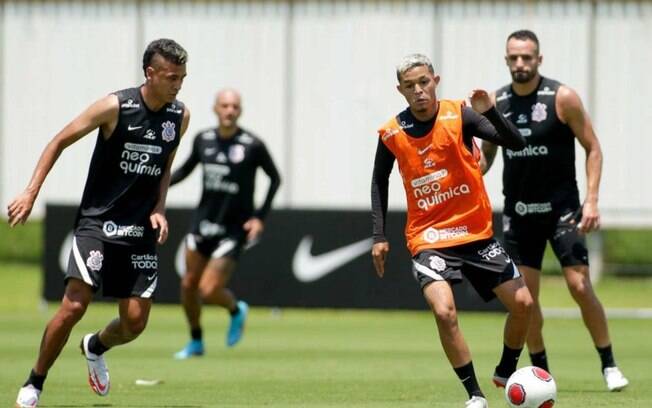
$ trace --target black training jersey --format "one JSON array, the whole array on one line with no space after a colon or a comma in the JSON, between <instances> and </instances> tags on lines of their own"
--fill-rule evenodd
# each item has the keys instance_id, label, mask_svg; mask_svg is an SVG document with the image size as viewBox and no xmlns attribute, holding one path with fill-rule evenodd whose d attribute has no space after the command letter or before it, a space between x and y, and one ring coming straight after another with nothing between
<instances>
[{"instance_id":1,"label":"black training jersey","mask_svg":"<svg viewBox=\"0 0 652 408\"><path fill-rule=\"evenodd\" d=\"M181 167L172 173L171 184L177 183L190 174L197 164L201 163L203 172L202 179L202 193L199 205L194 215L190 232L208 237L243 228L242 224L254 215L263 219L269 211L273 197L280 184L280 177L272 159L264 143L250 132L239 128L234 136L229 138L220 138L216 127L198 133L195 137L191 155ZM261 167L270 178L270 186L264 204L255 212L254 203L255 176L258 167Z\"/></svg>"},{"instance_id":2,"label":"black training jersey","mask_svg":"<svg viewBox=\"0 0 652 408\"><path fill-rule=\"evenodd\" d=\"M128 244L152 242L156 240L156 235L151 226L149 218L159 198L160 183L170 155L179 144L184 105L178 101L165 105L156 112L149 110L145 104L140 92L140 88L131 88L115 92L119 100L119 115L116 128L107 140L99 130L76 223L76 234L83 236L92 236L107 241Z\"/></svg>"},{"instance_id":3,"label":"black training jersey","mask_svg":"<svg viewBox=\"0 0 652 408\"><path fill-rule=\"evenodd\" d=\"M504 169L503 174L503 193L505 197L504 212L509 215L543 214L579 205L579 196L576 179L575 164L575 137L569 126L561 122L556 112L555 103L557 92L561 84L557 81L542 77L537 89L528 95L518 96L509 85L500 88L496 93L496 107L503 115L514 123L526 140L527 146L521 150L514 150L503 148Z\"/></svg>"}]
</instances>

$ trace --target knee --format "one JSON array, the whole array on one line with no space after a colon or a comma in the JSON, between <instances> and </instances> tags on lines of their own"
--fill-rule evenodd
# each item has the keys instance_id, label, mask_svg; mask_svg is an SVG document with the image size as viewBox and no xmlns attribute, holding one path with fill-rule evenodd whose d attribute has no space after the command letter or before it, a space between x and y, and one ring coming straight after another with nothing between
<instances>
[{"instance_id":1,"label":"knee","mask_svg":"<svg viewBox=\"0 0 652 408\"><path fill-rule=\"evenodd\" d=\"M530 318L531 315L534 308L534 302L529 292L530 291L519 291L516 296L514 304L510 313L515 316L525 318Z\"/></svg>"},{"instance_id":2,"label":"knee","mask_svg":"<svg viewBox=\"0 0 652 408\"><path fill-rule=\"evenodd\" d=\"M577 301L581 301L592 298L594 295L593 290L591 284L588 280L584 279L580 279L569 283L568 287L572 297Z\"/></svg>"},{"instance_id":3,"label":"knee","mask_svg":"<svg viewBox=\"0 0 652 408\"><path fill-rule=\"evenodd\" d=\"M436 320L439 326L443 326L449 328L454 328L457 324L457 315L456 311L454 307L438 307L433 310Z\"/></svg>"},{"instance_id":4,"label":"knee","mask_svg":"<svg viewBox=\"0 0 652 408\"><path fill-rule=\"evenodd\" d=\"M184 291L189 291L196 290L198 286L199 281L199 277L194 276L194 274L188 273L185 274L181 281L181 289Z\"/></svg>"},{"instance_id":5,"label":"knee","mask_svg":"<svg viewBox=\"0 0 652 408\"><path fill-rule=\"evenodd\" d=\"M147 323L147 319L141 318L136 319L129 319L123 323L124 330L129 338L133 339L137 337L145 330Z\"/></svg>"},{"instance_id":6,"label":"knee","mask_svg":"<svg viewBox=\"0 0 652 408\"><path fill-rule=\"evenodd\" d=\"M61 310L61 315L64 321L68 323L75 323L79 321L83 316L87 308L87 305L81 302L67 302Z\"/></svg>"}]
</instances>

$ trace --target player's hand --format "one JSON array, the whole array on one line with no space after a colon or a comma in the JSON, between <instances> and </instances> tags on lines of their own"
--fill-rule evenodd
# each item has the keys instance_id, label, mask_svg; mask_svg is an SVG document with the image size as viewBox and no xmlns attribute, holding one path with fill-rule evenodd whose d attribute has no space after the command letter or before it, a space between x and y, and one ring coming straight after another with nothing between
<instances>
[{"instance_id":1,"label":"player's hand","mask_svg":"<svg viewBox=\"0 0 652 408\"><path fill-rule=\"evenodd\" d=\"M582 209L582 217L580 222L577 226L579 232L583 234L591 232L600 229L600 216L598 208L596 203L587 201L583 204Z\"/></svg>"},{"instance_id":2,"label":"player's hand","mask_svg":"<svg viewBox=\"0 0 652 408\"><path fill-rule=\"evenodd\" d=\"M258 239L262 233L264 229L264 225L263 221L256 217L251 217L248 221L244 223L243 227L247 234L247 242L251 243Z\"/></svg>"},{"instance_id":3,"label":"player's hand","mask_svg":"<svg viewBox=\"0 0 652 408\"><path fill-rule=\"evenodd\" d=\"M385 260L390 248L388 242L377 242L372 247L372 252L371 252L374 265L377 275L381 278L384 276L385 268L384 269Z\"/></svg>"},{"instance_id":4,"label":"player's hand","mask_svg":"<svg viewBox=\"0 0 652 408\"><path fill-rule=\"evenodd\" d=\"M164 244L168 237L168 223L166 218L164 214L157 212L155 212L150 215L150 219L151 225L154 230L158 230L158 234L157 241L158 244Z\"/></svg>"},{"instance_id":5,"label":"player's hand","mask_svg":"<svg viewBox=\"0 0 652 408\"><path fill-rule=\"evenodd\" d=\"M486 90L479 89L475 89L470 92L469 98L472 109L481 114L486 112L492 108L493 104L489 95Z\"/></svg>"},{"instance_id":6,"label":"player's hand","mask_svg":"<svg viewBox=\"0 0 652 408\"><path fill-rule=\"evenodd\" d=\"M31 213L36 197L36 195L27 191L24 191L11 202L7 207L8 222L11 227L13 227L20 223L21 224L25 223Z\"/></svg>"}]
</instances>

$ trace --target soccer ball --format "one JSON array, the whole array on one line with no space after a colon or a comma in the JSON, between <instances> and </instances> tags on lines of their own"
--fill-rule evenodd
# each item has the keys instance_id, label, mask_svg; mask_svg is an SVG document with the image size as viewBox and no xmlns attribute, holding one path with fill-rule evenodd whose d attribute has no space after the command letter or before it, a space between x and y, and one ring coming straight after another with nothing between
<instances>
[{"instance_id":1,"label":"soccer ball","mask_svg":"<svg viewBox=\"0 0 652 408\"><path fill-rule=\"evenodd\" d=\"M510 376L506 384L505 391L505 396L509 406L513 408L552 408L556 400L557 391L555 382L552 376L546 371L538 367L528 366L517 370Z\"/></svg>"}]
</instances>

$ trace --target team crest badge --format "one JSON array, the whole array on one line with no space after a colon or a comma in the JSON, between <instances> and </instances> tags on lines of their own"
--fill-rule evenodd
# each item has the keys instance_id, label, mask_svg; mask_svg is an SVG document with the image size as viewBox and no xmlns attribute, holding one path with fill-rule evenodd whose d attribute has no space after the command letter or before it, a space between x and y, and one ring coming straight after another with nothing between
<instances>
[{"instance_id":1,"label":"team crest badge","mask_svg":"<svg viewBox=\"0 0 652 408\"><path fill-rule=\"evenodd\" d=\"M443 272L446 268L446 263L444 259L438 256L430 256L429 259L430 263L430 268L438 272Z\"/></svg>"},{"instance_id":2,"label":"team crest badge","mask_svg":"<svg viewBox=\"0 0 652 408\"><path fill-rule=\"evenodd\" d=\"M547 106L544 104L539 102L532 106L532 113L531 117L532 121L537 122L541 122L547 119Z\"/></svg>"},{"instance_id":3,"label":"team crest badge","mask_svg":"<svg viewBox=\"0 0 652 408\"><path fill-rule=\"evenodd\" d=\"M245 149L243 145L236 144L232 146L231 146L228 153L229 159L232 163L238 163L242 161L244 159L245 155Z\"/></svg>"},{"instance_id":4,"label":"team crest badge","mask_svg":"<svg viewBox=\"0 0 652 408\"><path fill-rule=\"evenodd\" d=\"M93 271L99 271L102 267L103 257L102 253L98 250L91 250L89 256L87 259L86 264L89 269Z\"/></svg>"},{"instance_id":5,"label":"team crest badge","mask_svg":"<svg viewBox=\"0 0 652 408\"><path fill-rule=\"evenodd\" d=\"M162 129L162 139L167 142L170 142L174 140L176 134L175 129L175 125L172 121L167 121L162 124L163 131Z\"/></svg>"}]
</instances>

